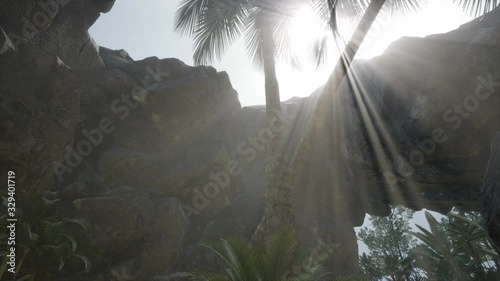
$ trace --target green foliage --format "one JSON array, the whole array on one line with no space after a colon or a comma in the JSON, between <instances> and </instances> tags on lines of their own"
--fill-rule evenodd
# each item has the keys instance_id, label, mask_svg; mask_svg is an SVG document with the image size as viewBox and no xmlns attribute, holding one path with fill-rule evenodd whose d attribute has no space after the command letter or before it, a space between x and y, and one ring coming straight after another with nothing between
<instances>
[{"instance_id":1,"label":"green foliage","mask_svg":"<svg viewBox=\"0 0 500 281\"><path fill-rule=\"evenodd\" d=\"M489 240L486 231L477 223L481 220L477 215L461 213L452 210L440 223L428 212L425 213L426 219L429 225L429 230L417 225L420 232L413 234L424 243L415 248L415 252L418 256L418 266L425 271L429 280L487 280L487 276L498 269L492 263L498 264L498 256Z\"/></svg>"},{"instance_id":2,"label":"green foliage","mask_svg":"<svg viewBox=\"0 0 500 281\"><path fill-rule=\"evenodd\" d=\"M326 276L319 264L304 271L299 270L298 267L294 267L297 256L297 243L294 232L290 231L277 231L270 236L266 241L259 244L253 245L246 240L241 238L235 237L213 241L205 241L200 244L208 248L222 260L224 265L224 269L220 271L208 268L203 268L193 272L193 280L206 281L223 281L225 280L236 281L310 281L319 280L320 276Z\"/></svg>"},{"instance_id":3,"label":"green foliage","mask_svg":"<svg viewBox=\"0 0 500 281\"><path fill-rule=\"evenodd\" d=\"M77 219L70 219L59 215L59 200L50 200L45 196L39 194L19 192L16 199L16 247L16 274L6 272L7 268L4 266L0 268L0 277L5 276L17 281L40 281L53 280L54 276L69 264L82 263L86 273L90 270L91 264L88 258L78 251L78 243L89 230L90 226L85 221ZM1 233L2 248L6 248L7 234ZM5 224L7 214L2 214L1 223ZM8 253L2 252L1 259L5 259ZM5 198L3 198L3 205L7 204ZM4 230L6 225L1 225Z\"/></svg>"},{"instance_id":4,"label":"green foliage","mask_svg":"<svg viewBox=\"0 0 500 281\"><path fill-rule=\"evenodd\" d=\"M370 251L369 255L363 254L360 258L360 267L369 280L382 280L385 276L391 280L421 280L420 273L415 268L414 264L415 258L412 252L412 248L416 246L417 241L411 234L411 228L409 222L413 216L413 211L400 207L392 209L391 214L387 217L370 217L370 222L373 227L365 227L360 230L359 234L359 238L366 244Z\"/></svg>"},{"instance_id":5,"label":"green foliage","mask_svg":"<svg viewBox=\"0 0 500 281\"><path fill-rule=\"evenodd\" d=\"M462 213L455 210L439 221L427 211L425 215L429 225L428 229L418 225L419 232L412 232L409 222L412 218L413 211L401 208L395 208L389 217L373 217L369 219L373 227L364 227L359 234L360 239L368 246L371 254L361 254L360 259L360 266L368 281L383 280L435 280L443 281L454 280L458 281L477 280L494 280L492 276L498 269L499 259L494 247L488 239L487 232L480 226L481 220L480 216L474 213Z\"/></svg>"}]
</instances>

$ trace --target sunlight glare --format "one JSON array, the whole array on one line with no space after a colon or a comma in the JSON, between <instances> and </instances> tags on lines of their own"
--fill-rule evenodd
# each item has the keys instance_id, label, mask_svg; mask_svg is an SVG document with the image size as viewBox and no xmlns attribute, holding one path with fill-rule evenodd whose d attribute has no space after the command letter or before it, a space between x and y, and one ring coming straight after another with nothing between
<instances>
[{"instance_id":1,"label":"sunlight glare","mask_svg":"<svg viewBox=\"0 0 500 281\"><path fill-rule=\"evenodd\" d=\"M405 36L424 37L428 35L448 32L473 19L457 5L449 1L433 1L428 3L422 11L409 16L392 14L379 16L362 45L355 59L369 59L382 54L391 43ZM282 100L286 100L294 96L305 97L322 85L328 78L336 61L336 48L330 36L328 60L326 64L318 70L306 63L301 70L294 69L288 65L282 63L278 67L278 77L282 85L280 85ZM315 39L329 33L317 18L311 8L305 7L297 12L290 29L291 35L291 43L303 60L310 52L311 42ZM343 38L346 42L352 34L354 27L341 23L339 27Z\"/></svg>"},{"instance_id":2,"label":"sunlight glare","mask_svg":"<svg viewBox=\"0 0 500 281\"><path fill-rule=\"evenodd\" d=\"M377 19L369 33L368 37L363 44L357 57L367 59L382 54L387 47L393 42L404 36L419 37L424 37L428 35L448 32L457 28L462 24L473 19L465 13L459 6L448 1L432 1L427 4L422 11L409 16L395 15L389 16L388 19Z\"/></svg>"},{"instance_id":3,"label":"sunlight glare","mask_svg":"<svg viewBox=\"0 0 500 281\"><path fill-rule=\"evenodd\" d=\"M304 6L297 11L292 21L290 31L291 38L291 42L293 46L297 51L302 53L308 49L310 45L315 39L320 38L325 34L326 30L323 29L321 23L309 6Z\"/></svg>"}]
</instances>

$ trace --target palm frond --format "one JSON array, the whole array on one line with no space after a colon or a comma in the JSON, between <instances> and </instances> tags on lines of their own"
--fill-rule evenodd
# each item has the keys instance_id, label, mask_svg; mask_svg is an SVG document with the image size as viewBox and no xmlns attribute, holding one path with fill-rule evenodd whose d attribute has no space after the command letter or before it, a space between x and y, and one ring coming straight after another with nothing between
<instances>
[{"instance_id":1,"label":"palm frond","mask_svg":"<svg viewBox=\"0 0 500 281\"><path fill-rule=\"evenodd\" d=\"M84 263L84 268L86 273L90 272L91 268L92 268L92 264L88 257L84 255L80 254L73 254L69 257L74 257L80 260Z\"/></svg>"},{"instance_id":2,"label":"palm frond","mask_svg":"<svg viewBox=\"0 0 500 281\"><path fill-rule=\"evenodd\" d=\"M202 15L202 11L206 8L210 0L182 0L177 11L175 15L175 19L174 30L182 35L193 35L197 26L199 21L199 17Z\"/></svg>"},{"instance_id":3,"label":"palm frond","mask_svg":"<svg viewBox=\"0 0 500 281\"><path fill-rule=\"evenodd\" d=\"M242 238L235 237L231 237L226 239L221 239L214 241L204 241L199 244L209 249L219 257L222 259L226 266L228 266L227 275L231 277L234 280L259 280L257 268L259 267L259 260L256 252L252 245Z\"/></svg>"},{"instance_id":4,"label":"palm frond","mask_svg":"<svg viewBox=\"0 0 500 281\"><path fill-rule=\"evenodd\" d=\"M265 243L265 251L264 256L266 261L264 264L264 271L267 280L285 280L287 276L286 275L293 264L297 249L297 243L294 231L288 231L282 230L274 232L270 235Z\"/></svg>"},{"instance_id":5,"label":"palm frond","mask_svg":"<svg viewBox=\"0 0 500 281\"><path fill-rule=\"evenodd\" d=\"M254 8L249 12L251 13L247 20L246 24L245 41L246 50L248 55L252 60L254 65L259 68L262 68L264 59L262 49L262 40L261 36L260 27L257 18L262 17L258 14L264 13L261 8Z\"/></svg>"},{"instance_id":6,"label":"palm frond","mask_svg":"<svg viewBox=\"0 0 500 281\"><path fill-rule=\"evenodd\" d=\"M328 45L328 36L326 35L319 38L317 38L312 42L311 47L312 51L311 55L315 61L315 66L317 69L323 64L327 61L328 57L329 46Z\"/></svg>"},{"instance_id":7,"label":"palm frond","mask_svg":"<svg viewBox=\"0 0 500 281\"><path fill-rule=\"evenodd\" d=\"M265 241L261 241L255 245L242 238L232 237L215 240L205 240L199 244L209 249L224 262L225 271L219 271L208 268L201 268L194 271L195 280L204 281L220 280L243 281L316 281L320 280L327 275L322 268L321 265L317 265L308 272L299 270L294 265L297 248L297 243L294 231L284 230L279 230L270 234Z\"/></svg>"},{"instance_id":8,"label":"palm frond","mask_svg":"<svg viewBox=\"0 0 500 281\"><path fill-rule=\"evenodd\" d=\"M261 280L261 273L259 270L262 266L260 256L253 245L244 239L237 237L231 237L223 241L226 251L235 269L234 271L238 276L242 276L240 280Z\"/></svg>"},{"instance_id":9,"label":"palm frond","mask_svg":"<svg viewBox=\"0 0 500 281\"><path fill-rule=\"evenodd\" d=\"M69 235L63 233L62 235L65 237L70 241L71 245L71 249L73 253L77 250L77 243L76 239Z\"/></svg>"},{"instance_id":10,"label":"palm frond","mask_svg":"<svg viewBox=\"0 0 500 281\"><path fill-rule=\"evenodd\" d=\"M385 8L386 9L388 9L393 12L402 14L403 15L410 15L419 12L424 8L427 3L428 5L428 0L389 0Z\"/></svg>"},{"instance_id":11,"label":"palm frond","mask_svg":"<svg viewBox=\"0 0 500 281\"><path fill-rule=\"evenodd\" d=\"M325 21L329 23L330 28L336 39L339 37L339 22L345 23L350 29L354 29L362 15L366 13L371 1L367 0L310 0L312 6L317 15ZM421 11L422 9L428 2L427 0L386 0L382 9L381 13L397 13L407 15Z\"/></svg>"},{"instance_id":12,"label":"palm frond","mask_svg":"<svg viewBox=\"0 0 500 281\"><path fill-rule=\"evenodd\" d=\"M292 38L294 38L293 30L290 28L293 26L293 22L295 18L295 13L300 7L291 5L289 6L284 6L280 8L283 12L280 16L275 18L272 22L273 26L272 27L274 35L275 41L275 57L278 58L285 63L293 68L301 70L301 61L293 43Z\"/></svg>"},{"instance_id":13,"label":"palm frond","mask_svg":"<svg viewBox=\"0 0 500 281\"><path fill-rule=\"evenodd\" d=\"M454 3L458 3L462 8L462 9L468 13L472 16L476 17L484 14L491 11L496 8L500 4L500 0L454 0Z\"/></svg>"},{"instance_id":14,"label":"palm frond","mask_svg":"<svg viewBox=\"0 0 500 281\"><path fill-rule=\"evenodd\" d=\"M227 274L219 272L209 268L205 267L197 269L196 269L192 272L194 276L193 280L196 281L232 281L232 280Z\"/></svg>"},{"instance_id":15,"label":"palm frond","mask_svg":"<svg viewBox=\"0 0 500 281\"><path fill-rule=\"evenodd\" d=\"M197 22L194 28L194 53L193 57L196 65L211 63L218 59L220 60L222 56L226 51L228 47L232 45L242 34L244 30L246 21L248 14L247 8L241 4L228 6L226 9L222 10L215 6L216 1L212 1L205 6L197 17Z\"/></svg>"}]
</instances>

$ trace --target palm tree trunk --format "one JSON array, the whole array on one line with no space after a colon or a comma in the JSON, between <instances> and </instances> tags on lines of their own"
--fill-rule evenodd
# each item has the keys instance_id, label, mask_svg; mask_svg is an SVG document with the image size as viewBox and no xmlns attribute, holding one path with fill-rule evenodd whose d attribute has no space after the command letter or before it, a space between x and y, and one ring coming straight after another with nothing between
<instances>
[{"instance_id":1,"label":"palm tree trunk","mask_svg":"<svg viewBox=\"0 0 500 281\"><path fill-rule=\"evenodd\" d=\"M282 228L294 229L294 219L291 194L293 183L292 175L297 175L300 170L301 166L309 151L316 132L325 122L329 107L332 103L334 95L339 87L343 78L345 77L353 59L371 26L375 20L386 0L372 0L365 14L362 18L353 36L346 47L322 93L312 119L306 131L295 158L289 167L285 166L284 144L283 133L275 133L271 142L267 148L265 174L266 178L265 189L265 201L264 214L252 238L255 241L264 237L275 229ZM266 105L267 122L279 122L280 119L275 117L281 112L281 107L279 95L279 86L275 70L274 41L270 23L265 23L261 32L265 79Z\"/></svg>"},{"instance_id":2,"label":"palm tree trunk","mask_svg":"<svg viewBox=\"0 0 500 281\"><path fill-rule=\"evenodd\" d=\"M292 187L288 171L289 171L284 158L284 130L279 132L274 131L272 140L267 146L265 168L265 177L264 214L252 238L252 241L260 240L277 229L292 229L294 226L294 218L291 200L291 189ZM266 119L268 126L273 122L273 126L284 128L284 125L278 115L281 114L281 108L279 86L276 74L275 63L275 43L270 23L264 23L261 30L262 50L264 66L265 82L266 108Z\"/></svg>"},{"instance_id":3,"label":"palm tree trunk","mask_svg":"<svg viewBox=\"0 0 500 281\"><path fill-rule=\"evenodd\" d=\"M336 65L319 98L311 119L304 133L304 137L301 141L291 164L291 175L297 175L300 171L309 154L314 140L320 129L325 129L326 121L326 117L330 114L333 107L334 97L349 69L353 60L369 30L380 12L386 0L372 0L369 5L366 12L361 19L353 35L345 48ZM333 9L330 13L334 13ZM334 151L338 151L336 148Z\"/></svg>"}]
</instances>

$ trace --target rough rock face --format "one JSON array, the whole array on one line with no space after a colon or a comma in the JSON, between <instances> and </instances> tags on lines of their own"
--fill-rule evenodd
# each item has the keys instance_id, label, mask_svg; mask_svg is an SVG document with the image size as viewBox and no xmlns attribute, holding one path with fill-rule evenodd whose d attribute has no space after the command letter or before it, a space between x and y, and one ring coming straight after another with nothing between
<instances>
[{"instance_id":1,"label":"rough rock face","mask_svg":"<svg viewBox=\"0 0 500 281\"><path fill-rule=\"evenodd\" d=\"M232 87L226 73L217 71L210 67L191 67L175 59L160 60L154 57L134 62L125 51L114 51L101 47L100 55L105 64L105 68L98 77L94 77L86 93L82 95L82 112L80 116L81 123L77 132L76 144L92 140L96 142L95 151L84 160L91 168L84 165L73 172L80 179L91 182L87 190L79 185L72 184L63 189L63 194L76 198L78 194L109 197L108 193L115 186L132 186L151 197L177 197L182 203L177 206L183 223L190 222L188 232L176 241L176 249L159 251L158 261L163 263L163 271L140 267L145 276L166 274L173 265L179 265L177 255L185 256L186 251L179 252L181 245L196 244L203 235L205 225L224 210L232 196L230 191L235 188L237 179L217 176L227 167L233 145L232 133L238 124L240 107L236 92ZM144 223L137 227L137 231L145 231L145 227L158 224L169 226L177 222L168 219L153 219L150 224ZM134 212L145 213L141 209L151 203L143 201L132 206L129 215ZM113 266L109 272L124 270L131 264L127 263ZM136 238L124 235L121 244L133 243ZM147 252L135 259L134 264L151 255ZM120 248L115 239L107 241L114 247ZM91 207L78 212L85 217ZM127 222L127 216L123 214L118 222ZM176 229L168 227L166 233L177 233ZM220 186L212 184L219 180L225 181ZM103 121L109 129L103 130ZM209 188L208 198L204 193ZM123 233L130 231L124 228Z\"/></svg>"},{"instance_id":2,"label":"rough rock face","mask_svg":"<svg viewBox=\"0 0 500 281\"><path fill-rule=\"evenodd\" d=\"M109 11L115 0L98 1L94 0L27 0L19 1L5 0L0 7L0 24L16 47L28 42L38 46L58 56L67 65L81 69L85 68L103 66L97 53L98 48L88 34L88 30L99 17L101 12Z\"/></svg>"},{"instance_id":3,"label":"rough rock face","mask_svg":"<svg viewBox=\"0 0 500 281\"><path fill-rule=\"evenodd\" d=\"M456 204L467 210L479 210L478 198L490 150L490 140L500 128L499 114L500 94L499 9L490 13L447 34L430 36L426 38L404 38L392 44L383 55L361 65L352 71L362 78L337 101L345 107L340 110L343 118L342 133L342 152L353 174L351 181L356 188L361 201L364 197L377 199L373 201L404 205L416 209L427 208L445 213ZM384 214L383 208L366 202L367 213ZM381 163L384 159L377 158L376 153L386 155L387 164ZM373 127L377 132L369 132Z\"/></svg>"},{"instance_id":4,"label":"rough rock face","mask_svg":"<svg viewBox=\"0 0 500 281\"><path fill-rule=\"evenodd\" d=\"M82 83L72 70L57 57L44 50L31 45L21 45L17 51L11 50L0 55L0 114L2 118L0 126L3 133L0 138L1 168L14 170L18 176L19 185L28 190L47 190L51 188L53 172L52 163L64 159L65 146L72 143L74 128L78 120L79 102L79 96L82 91Z\"/></svg>"},{"instance_id":5,"label":"rough rock face","mask_svg":"<svg viewBox=\"0 0 500 281\"><path fill-rule=\"evenodd\" d=\"M150 58L135 62L123 51L112 51L101 47L101 55L106 65L106 69L100 78L95 80L89 91L82 101L81 125L76 143L92 139L98 139L102 142L95 147L95 153L86 158L101 178L119 185L128 185L177 197L191 207L196 208L194 219L213 216L226 204L229 188L222 188L218 192L227 195L210 198L209 204L205 206L206 195L202 195L200 206L196 206L195 199L205 185L211 181L211 174L226 169L230 152L228 148L232 146L231 133L234 129L240 108L236 93L231 86L227 74L217 72L211 67L190 67L178 60ZM109 121L111 130L107 133L99 129L103 120ZM191 212L185 209L187 217L191 217ZM233 186L234 180L226 184Z\"/></svg>"},{"instance_id":6,"label":"rough rock face","mask_svg":"<svg viewBox=\"0 0 500 281\"><path fill-rule=\"evenodd\" d=\"M123 186L114 188L103 197L85 198L74 200L73 203L77 216L85 219L92 224L91 247L98 249L102 254L92 259L97 272L105 272L96 276L94 280L109 280L115 278L119 280L127 280L126 278L142 279L154 275L160 275L168 273L176 261L179 252L182 246L186 229L179 201L174 198L163 197L159 194L149 193L132 188Z\"/></svg>"},{"instance_id":7,"label":"rough rock face","mask_svg":"<svg viewBox=\"0 0 500 281\"><path fill-rule=\"evenodd\" d=\"M1 126L4 133L0 139L1 169L16 171L18 186L29 191L59 189L66 215L84 218L91 223L90 247L94 249L92 258L94 270L90 275L72 276L69 280L144 280L156 275L166 274L176 263L186 235L188 220L196 221L204 217L213 217L226 206L227 198L221 195L199 210L192 206L196 187L201 188L210 178L210 172L226 166L233 128L240 108L236 91L232 88L227 74L208 67L190 67L175 59L162 60L151 58L135 62L123 51L114 51L98 47L90 37L87 30L96 20L101 12L109 11L114 1L46 1L3 1L0 5L0 102ZM196 213L189 213L188 203Z\"/></svg>"},{"instance_id":8,"label":"rough rock face","mask_svg":"<svg viewBox=\"0 0 500 281\"><path fill-rule=\"evenodd\" d=\"M65 147L72 143L75 127L78 119L80 95L84 90L84 78L76 71L91 66L103 66L87 30L98 18L104 2L96 6L94 2L82 0L12 1L6 0L0 5L1 83L0 89L1 101L2 129L8 132L0 139L2 150L1 167L18 170L23 188L30 189L46 190L51 188L54 165L63 162L67 154Z\"/></svg>"}]
</instances>

